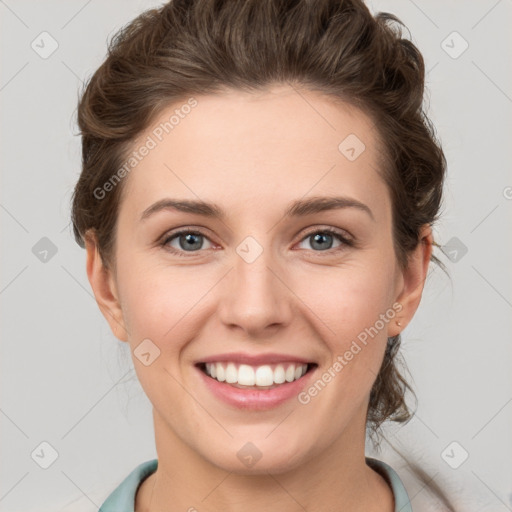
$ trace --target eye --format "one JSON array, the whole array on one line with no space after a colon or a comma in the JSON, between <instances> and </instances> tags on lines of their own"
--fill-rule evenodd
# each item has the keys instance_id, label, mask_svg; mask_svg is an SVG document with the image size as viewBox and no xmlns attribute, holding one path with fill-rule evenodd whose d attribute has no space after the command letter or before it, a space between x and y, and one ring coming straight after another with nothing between
<instances>
[{"instance_id":1,"label":"eye","mask_svg":"<svg viewBox=\"0 0 512 512\"><path fill-rule=\"evenodd\" d=\"M334 251L342 250L348 246L352 246L355 244L343 234L331 228L325 228L310 232L302 239L301 243L308 240L311 240L311 246L315 252L327 252L330 254ZM332 248L333 239L337 239L340 243L337 247Z\"/></svg>"},{"instance_id":2,"label":"eye","mask_svg":"<svg viewBox=\"0 0 512 512\"><path fill-rule=\"evenodd\" d=\"M167 235L160 244L171 252L180 256L184 256L183 252L198 252L199 249L204 248L203 245L204 240L209 240L204 234L199 231L187 230L182 230L168 236Z\"/></svg>"},{"instance_id":3,"label":"eye","mask_svg":"<svg viewBox=\"0 0 512 512\"><path fill-rule=\"evenodd\" d=\"M186 256L186 253L200 252L200 249L207 249L213 247L208 237L200 231L188 229L172 233L164 237L160 245L170 252L179 256ZM324 228L309 232L300 242L301 243L310 239L313 252L325 252L329 254L336 251L342 250L348 246L350 247L354 246L354 242L348 238L342 233L330 228ZM339 243L336 247L332 248L333 239L337 239ZM210 247L204 247L205 239L210 243Z\"/></svg>"}]
</instances>

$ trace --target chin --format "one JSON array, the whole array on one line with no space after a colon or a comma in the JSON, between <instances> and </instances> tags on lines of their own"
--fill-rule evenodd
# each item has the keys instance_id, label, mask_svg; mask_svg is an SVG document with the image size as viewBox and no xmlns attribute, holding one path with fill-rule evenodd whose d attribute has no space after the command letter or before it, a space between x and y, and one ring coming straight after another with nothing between
<instances>
[{"instance_id":1,"label":"chin","mask_svg":"<svg viewBox=\"0 0 512 512\"><path fill-rule=\"evenodd\" d=\"M267 439L248 441L251 437L244 436L243 441L229 440L229 446L217 446L221 450L206 457L212 464L226 471L242 475L254 475L277 474L289 472L302 465L306 455L302 444L298 450L296 445L290 442L288 446L278 439L271 441Z\"/></svg>"}]
</instances>

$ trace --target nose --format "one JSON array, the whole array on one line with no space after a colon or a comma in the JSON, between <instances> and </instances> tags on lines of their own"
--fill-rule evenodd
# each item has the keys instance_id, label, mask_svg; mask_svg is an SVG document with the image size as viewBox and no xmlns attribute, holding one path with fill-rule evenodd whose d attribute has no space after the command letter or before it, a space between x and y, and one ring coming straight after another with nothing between
<instances>
[{"instance_id":1,"label":"nose","mask_svg":"<svg viewBox=\"0 0 512 512\"><path fill-rule=\"evenodd\" d=\"M272 258L270 249L265 249L254 261L246 260L235 252L233 267L226 277L222 290L222 297L219 304L218 313L225 326L232 330L239 329L252 338L263 338L269 336L269 331L273 331L290 323L292 307L290 301L293 295L287 286L285 278L279 270L278 266Z\"/></svg>"}]
</instances>

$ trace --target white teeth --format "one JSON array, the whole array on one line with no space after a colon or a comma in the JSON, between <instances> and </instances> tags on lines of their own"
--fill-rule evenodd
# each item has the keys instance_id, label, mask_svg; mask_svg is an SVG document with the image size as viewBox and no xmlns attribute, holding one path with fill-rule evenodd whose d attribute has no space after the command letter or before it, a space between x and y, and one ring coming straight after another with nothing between
<instances>
[{"instance_id":1,"label":"white teeth","mask_svg":"<svg viewBox=\"0 0 512 512\"><path fill-rule=\"evenodd\" d=\"M216 367L216 379L221 382L224 382L226 379L225 371L224 366L217 364Z\"/></svg>"},{"instance_id":2,"label":"white teeth","mask_svg":"<svg viewBox=\"0 0 512 512\"><path fill-rule=\"evenodd\" d=\"M239 368L238 371L237 381L239 385L254 386L255 384L255 374L254 370L251 366L242 364Z\"/></svg>"},{"instance_id":3,"label":"white teeth","mask_svg":"<svg viewBox=\"0 0 512 512\"><path fill-rule=\"evenodd\" d=\"M235 383L237 382L238 374L236 367L233 363L229 363L226 368L226 373L225 371L226 378L226 382L229 383Z\"/></svg>"},{"instance_id":4,"label":"white teeth","mask_svg":"<svg viewBox=\"0 0 512 512\"><path fill-rule=\"evenodd\" d=\"M287 382L291 382L294 380L295 376L295 366L292 365L288 367L286 371L285 378Z\"/></svg>"},{"instance_id":5,"label":"white teeth","mask_svg":"<svg viewBox=\"0 0 512 512\"><path fill-rule=\"evenodd\" d=\"M283 365L279 365L275 368L274 372L274 376L273 379L275 384L280 384L284 383L286 379L285 376L285 371Z\"/></svg>"},{"instance_id":6,"label":"white teeth","mask_svg":"<svg viewBox=\"0 0 512 512\"><path fill-rule=\"evenodd\" d=\"M292 382L303 376L307 370L307 364L289 363L277 364L273 369L271 365L265 365L254 367L246 364L224 363L206 363L206 373L220 382L225 382L231 384L237 384L245 386L259 386L264 387L287 382Z\"/></svg>"},{"instance_id":7,"label":"white teeth","mask_svg":"<svg viewBox=\"0 0 512 512\"><path fill-rule=\"evenodd\" d=\"M270 366L266 365L258 367L255 373L255 384L258 386L270 386L274 384L274 375L272 370Z\"/></svg>"}]
</instances>

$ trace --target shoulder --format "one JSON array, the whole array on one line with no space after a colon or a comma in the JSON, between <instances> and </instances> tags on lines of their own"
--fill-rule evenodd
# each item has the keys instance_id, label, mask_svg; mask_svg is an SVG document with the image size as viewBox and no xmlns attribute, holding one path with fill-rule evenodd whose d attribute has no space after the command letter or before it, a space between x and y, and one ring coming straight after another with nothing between
<instances>
[{"instance_id":1,"label":"shoulder","mask_svg":"<svg viewBox=\"0 0 512 512\"><path fill-rule=\"evenodd\" d=\"M395 501L395 511L408 512L412 512L412 506L404 484L397 473L389 464L374 458L366 457L366 463L373 469L383 476L383 477L391 487Z\"/></svg>"},{"instance_id":2,"label":"shoulder","mask_svg":"<svg viewBox=\"0 0 512 512\"><path fill-rule=\"evenodd\" d=\"M137 466L122 479L112 491L112 486L98 485L91 489L83 490L79 493L76 492L60 499L58 503L54 503L46 508L37 507L37 512L118 512L121 510L124 512L134 512L135 497L138 487L146 477L156 471L158 464L157 458L142 463Z\"/></svg>"},{"instance_id":3,"label":"shoulder","mask_svg":"<svg viewBox=\"0 0 512 512\"><path fill-rule=\"evenodd\" d=\"M100 508L98 512L116 512L119 510L126 510L126 512L133 512L136 492L143 480L156 471L158 464L158 459L153 459L142 463L135 467L113 491L109 495Z\"/></svg>"}]
</instances>

